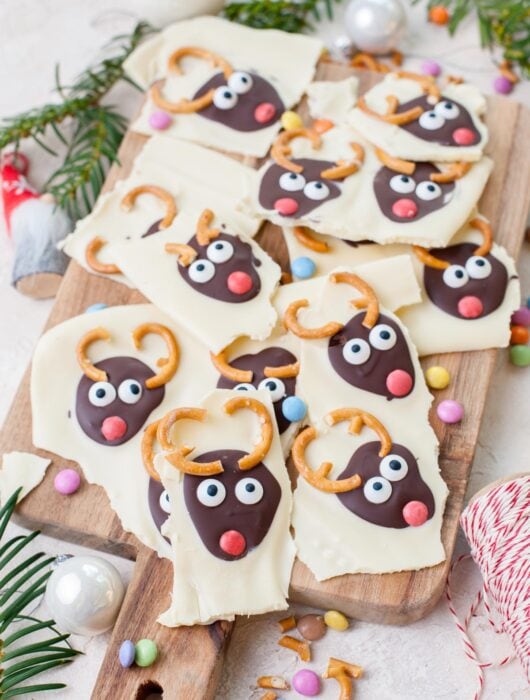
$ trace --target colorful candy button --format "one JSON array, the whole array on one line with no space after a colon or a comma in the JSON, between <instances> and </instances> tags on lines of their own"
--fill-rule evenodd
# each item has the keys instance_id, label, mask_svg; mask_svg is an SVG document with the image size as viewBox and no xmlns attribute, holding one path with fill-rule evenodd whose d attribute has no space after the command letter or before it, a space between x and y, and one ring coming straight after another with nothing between
<instances>
[{"instance_id":1,"label":"colorful candy button","mask_svg":"<svg viewBox=\"0 0 530 700\"><path fill-rule=\"evenodd\" d=\"M172 122L172 116L166 112L162 111L155 111L149 116L148 120L149 124L153 129L160 130L164 130L168 128Z\"/></svg>"},{"instance_id":2,"label":"colorful candy button","mask_svg":"<svg viewBox=\"0 0 530 700\"><path fill-rule=\"evenodd\" d=\"M437 389L444 389L450 384L450 374L443 366L434 366L429 368L425 372L425 376L427 384L430 388Z\"/></svg>"},{"instance_id":3,"label":"colorful candy button","mask_svg":"<svg viewBox=\"0 0 530 700\"><path fill-rule=\"evenodd\" d=\"M282 404L282 414L289 422L297 422L301 420L306 416L307 410L307 405L303 400L295 396L290 396L285 399Z\"/></svg>"},{"instance_id":4,"label":"colorful candy button","mask_svg":"<svg viewBox=\"0 0 530 700\"><path fill-rule=\"evenodd\" d=\"M421 67L421 72L425 75L436 77L440 75L442 70L440 64L433 60L429 59L422 62Z\"/></svg>"},{"instance_id":5,"label":"colorful candy button","mask_svg":"<svg viewBox=\"0 0 530 700\"><path fill-rule=\"evenodd\" d=\"M348 620L345 615L339 612L334 610L330 610L325 613L324 617L324 621L326 625L332 629L339 631L344 631L348 628L349 624Z\"/></svg>"},{"instance_id":6,"label":"colorful candy button","mask_svg":"<svg viewBox=\"0 0 530 700\"><path fill-rule=\"evenodd\" d=\"M125 640L121 645L119 651L119 659L120 665L124 668L129 668L134 663L135 659L135 654L136 652L134 643L130 640Z\"/></svg>"},{"instance_id":7,"label":"colorful candy button","mask_svg":"<svg viewBox=\"0 0 530 700\"><path fill-rule=\"evenodd\" d=\"M504 94L504 95L508 94L512 92L514 86L512 82L506 76L500 75L495 78L493 82L493 87L495 91L499 94Z\"/></svg>"},{"instance_id":8,"label":"colorful candy button","mask_svg":"<svg viewBox=\"0 0 530 700\"><path fill-rule=\"evenodd\" d=\"M428 508L423 502L417 501L409 501L403 508L402 514L405 521L409 526L416 527L423 525L428 520Z\"/></svg>"},{"instance_id":9,"label":"colorful candy button","mask_svg":"<svg viewBox=\"0 0 530 700\"><path fill-rule=\"evenodd\" d=\"M54 486L57 492L61 493L63 495L70 495L74 493L79 489L81 481L80 475L74 469L64 469L59 471L54 480Z\"/></svg>"},{"instance_id":10,"label":"colorful candy button","mask_svg":"<svg viewBox=\"0 0 530 700\"><path fill-rule=\"evenodd\" d=\"M439 403L436 409L437 414L441 421L447 424L454 424L459 422L463 419L464 411L463 406L458 401L452 400L444 400Z\"/></svg>"},{"instance_id":11,"label":"colorful candy button","mask_svg":"<svg viewBox=\"0 0 530 700\"><path fill-rule=\"evenodd\" d=\"M308 614L300 618L297 623L297 628L303 638L310 641L316 641L320 639L325 635L327 628L324 618L320 615Z\"/></svg>"},{"instance_id":12,"label":"colorful candy button","mask_svg":"<svg viewBox=\"0 0 530 700\"><path fill-rule=\"evenodd\" d=\"M449 12L445 6L441 5L436 5L438 6L434 6L429 10L428 17L430 22L440 25L444 25L448 23L450 17Z\"/></svg>"},{"instance_id":13,"label":"colorful candy button","mask_svg":"<svg viewBox=\"0 0 530 700\"><path fill-rule=\"evenodd\" d=\"M86 308L85 313L90 313L102 310L108 307L108 305L104 303L95 303Z\"/></svg>"},{"instance_id":14,"label":"colorful candy button","mask_svg":"<svg viewBox=\"0 0 530 700\"><path fill-rule=\"evenodd\" d=\"M314 261L310 258L305 256L301 256L293 260L291 264L291 268L293 275L299 279L308 279L314 276L316 269L316 265Z\"/></svg>"},{"instance_id":15,"label":"colorful candy button","mask_svg":"<svg viewBox=\"0 0 530 700\"><path fill-rule=\"evenodd\" d=\"M524 326L520 325L512 325L511 330L510 345L524 345L528 343L530 337L530 333L528 329Z\"/></svg>"},{"instance_id":16,"label":"colorful candy button","mask_svg":"<svg viewBox=\"0 0 530 700\"><path fill-rule=\"evenodd\" d=\"M153 664L157 658L158 654L157 644L153 641L148 639L142 639L135 644L135 663L141 667L147 667Z\"/></svg>"},{"instance_id":17,"label":"colorful candy button","mask_svg":"<svg viewBox=\"0 0 530 700\"><path fill-rule=\"evenodd\" d=\"M290 110L284 112L281 117L281 126L286 130L297 129L303 127L303 122L300 116L295 112Z\"/></svg>"},{"instance_id":18,"label":"colorful candy button","mask_svg":"<svg viewBox=\"0 0 530 700\"><path fill-rule=\"evenodd\" d=\"M314 671L307 669L302 669L295 673L292 679L292 687L300 694L307 697L312 697L317 695L320 693L321 683L319 676Z\"/></svg>"},{"instance_id":19,"label":"colorful candy button","mask_svg":"<svg viewBox=\"0 0 530 700\"><path fill-rule=\"evenodd\" d=\"M530 308L527 306L523 306L513 313L511 319L511 323L514 325L521 325L526 327L530 327Z\"/></svg>"},{"instance_id":20,"label":"colorful candy button","mask_svg":"<svg viewBox=\"0 0 530 700\"><path fill-rule=\"evenodd\" d=\"M519 367L526 367L530 365L530 346L526 345L513 345L510 349L510 359L511 363Z\"/></svg>"},{"instance_id":21,"label":"colorful candy button","mask_svg":"<svg viewBox=\"0 0 530 700\"><path fill-rule=\"evenodd\" d=\"M404 397L411 391L413 384L413 379L409 373L401 369L397 369L389 373L386 380L386 386L388 390L393 396L400 397Z\"/></svg>"}]
</instances>

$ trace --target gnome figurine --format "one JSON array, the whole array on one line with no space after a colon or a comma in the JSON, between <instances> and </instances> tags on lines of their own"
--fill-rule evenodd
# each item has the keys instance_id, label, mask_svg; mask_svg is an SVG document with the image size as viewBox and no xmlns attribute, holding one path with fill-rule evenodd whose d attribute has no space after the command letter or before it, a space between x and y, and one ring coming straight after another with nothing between
<instances>
[{"instance_id":1,"label":"gnome figurine","mask_svg":"<svg viewBox=\"0 0 530 700\"><path fill-rule=\"evenodd\" d=\"M12 284L19 292L37 299L53 297L56 293L67 265L68 259L63 252L57 249L57 245L72 229L72 223L64 211L56 206L51 195L38 193L26 180L29 164L28 158L19 152L12 152L3 156L0 162L0 170L2 186L2 196L6 226L15 248L12 275Z\"/></svg>"}]
</instances>

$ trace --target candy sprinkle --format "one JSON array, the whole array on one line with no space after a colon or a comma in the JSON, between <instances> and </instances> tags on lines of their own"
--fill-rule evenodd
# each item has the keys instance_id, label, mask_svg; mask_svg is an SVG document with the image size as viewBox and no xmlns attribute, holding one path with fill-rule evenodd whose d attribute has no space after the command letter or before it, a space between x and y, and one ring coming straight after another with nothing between
<instances>
[{"instance_id":1,"label":"candy sprinkle","mask_svg":"<svg viewBox=\"0 0 530 700\"><path fill-rule=\"evenodd\" d=\"M447 369L441 366L434 366L428 368L425 372L425 376L427 384L430 388L437 389L444 389L450 384L450 375Z\"/></svg>"},{"instance_id":2,"label":"candy sprinkle","mask_svg":"<svg viewBox=\"0 0 530 700\"><path fill-rule=\"evenodd\" d=\"M129 668L134 663L135 659L135 647L134 643L130 640L126 640L122 642L119 651L119 659L120 665L124 668Z\"/></svg>"},{"instance_id":3,"label":"candy sprinkle","mask_svg":"<svg viewBox=\"0 0 530 700\"><path fill-rule=\"evenodd\" d=\"M327 626L332 629L339 631L344 631L348 628L349 624L348 620L345 615L339 612L334 610L330 610L325 613L324 617L324 621Z\"/></svg>"},{"instance_id":4,"label":"candy sprinkle","mask_svg":"<svg viewBox=\"0 0 530 700\"><path fill-rule=\"evenodd\" d=\"M437 414L441 421L447 424L454 424L459 422L463 419L464 411L463 406L458 401L452 400L444 400L438 404L436 410Z\"/></svg>"},{"instance_id":5,"label":"candy sprinkle","mask_svg":"<svg viewBox=\"0 0 530 700\"><path fill-rule=\"evenodd\" d=\"M293 688L300 694L307 697L312 697L317 695L320 693L321 683L319 676L313 671L309 669L301 669L293 675L292 682Z\"/></svg>"},{"instance_id":6,"label":"candy sprinkle","mask_svg":"<svg viewBox=\"0 0 530 700\"><path fill-rule=\"evenodd\" d=\"M148 639L142 639L136 643L135 650L135 663L141 667L147 667L153 664L157 658L158 654L157 644L153 641Z\"/></svg>"},{"instance_id":7,"label":"candy sprinkle","mask_svg":"<svg viewBox=\"0 0 530 700\"><path fill-rule=\"evenodd\" d=\"M80 474L72 469L62 469L56 474L54 481L54 486L57 492L63 495L70 495L74 493L79 489L81 482Z\"/></svg>"},{"instance_id":8,"label":"candy sprinkle","mask_svg":"<svg viewBox=\"0 0 530 700\"><path fill-rule=\"evenodd\" d=\"M294 129L303 128L303 122L300 116L295 112L290 110L284 112L281 117L281 125L285 130L289 130Z\"/></svg>"},{"instance_id":9,"label":"candy sprinkle","mask_svg":"<svg viewBox=\"0 0 530 700\"><path fill-rule=\"evenodd\" d=\"M513 365L520 367L526 367L530 365L530 346L526 345L513 345L510 349L510 360Z\"/></svg>"}]
</instances>

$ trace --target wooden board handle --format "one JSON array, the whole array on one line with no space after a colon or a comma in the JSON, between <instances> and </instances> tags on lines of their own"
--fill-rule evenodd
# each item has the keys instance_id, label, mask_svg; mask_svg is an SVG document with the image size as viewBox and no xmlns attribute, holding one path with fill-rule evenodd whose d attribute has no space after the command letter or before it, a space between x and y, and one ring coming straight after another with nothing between
<instances>
[{"instance_id":1,"label":"wooden board handle","mask_svg":"<svg viewBox=\"0 0 530 700\"><path fill-rule=\"evenodd\" d=\"M172 568L169 560L161 559L151 550L141 546L138 552L133 578L129 586L91 697L98 700L116 700L121 697L130 700L144 700L151 694L163 693L164 700L207 700L214 697L233 624L225 621L203 626L168 628L156 622L157 617L169 606L169 595L172 579ZM125 670L119 663L118 652L123 641L127 639L136 642L143 638L148 638L156 642L159 652L158 660L149 668L141 668L135 665Z\"/></svg>"}]
</instances>

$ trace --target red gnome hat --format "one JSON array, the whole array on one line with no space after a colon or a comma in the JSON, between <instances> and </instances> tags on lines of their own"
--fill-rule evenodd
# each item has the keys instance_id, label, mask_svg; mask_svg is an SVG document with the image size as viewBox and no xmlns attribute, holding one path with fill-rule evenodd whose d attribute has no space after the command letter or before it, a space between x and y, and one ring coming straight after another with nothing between
<instances>
[{"instance_id":1,"label":"red gnome hat","mask_svg":"<svg viewBox=\"0 0 530 700\"><path fill-rule=\"evenodd\" d=\"M11 214L19 205L27 200L38 198L40 195L27 181L25 177L29 168L29 162L26 156L21 153L12 152L2 156L0 163L0 171L2 183L2 196L4 211L4 215L8 232L11 233Z\"/></svg>"}]
</instances>

